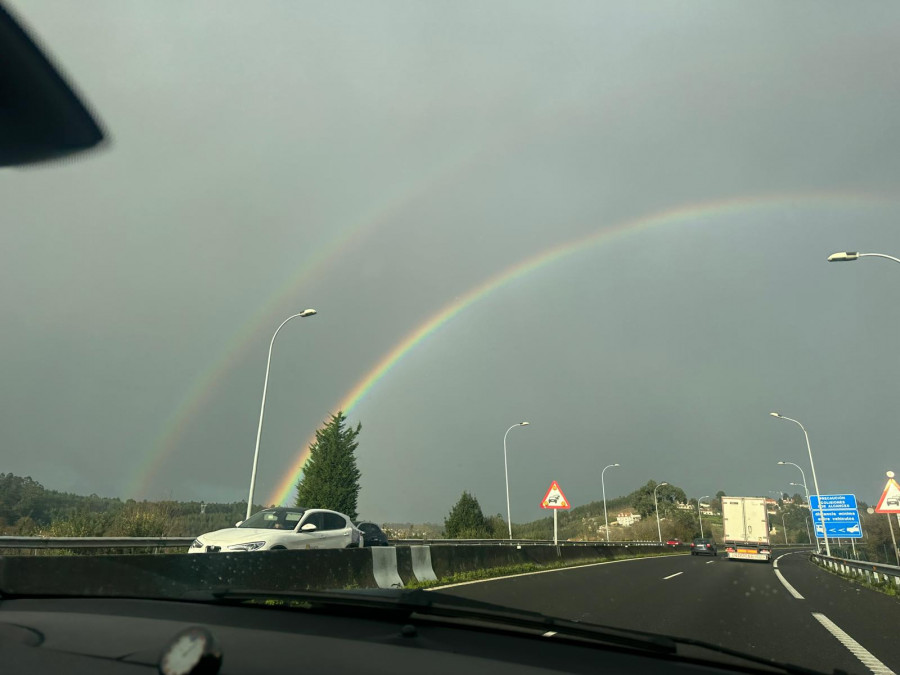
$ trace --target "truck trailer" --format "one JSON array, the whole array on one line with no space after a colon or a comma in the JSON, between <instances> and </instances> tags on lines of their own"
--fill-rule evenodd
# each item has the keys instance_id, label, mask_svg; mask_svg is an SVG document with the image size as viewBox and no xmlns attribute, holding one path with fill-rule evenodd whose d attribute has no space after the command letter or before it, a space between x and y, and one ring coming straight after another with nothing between
<instances>
[{"instance_id":1,"label":"truck trailer","mask_svg":"<svg viewBox=\"0 0 900 675\"><path fill-rule=\"evenodd\" d=\"M769 527L767 507L765 498L757 497L726 497L721 498L724 532L724 541L726 557L739 560L771 561L772 555L769 537Z\"/></svg>"}]
</instances>

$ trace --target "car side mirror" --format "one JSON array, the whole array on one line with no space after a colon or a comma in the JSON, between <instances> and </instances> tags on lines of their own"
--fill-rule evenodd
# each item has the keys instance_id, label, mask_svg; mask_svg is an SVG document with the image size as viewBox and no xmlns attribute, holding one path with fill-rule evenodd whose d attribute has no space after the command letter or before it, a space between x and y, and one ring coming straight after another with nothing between
<instances>
[{"instance_id":1,"label":"car side mirror","mask_svg":"<svg viewBox=\"0 0 900 675\"><path fill-rule=\"evenodd\" d=\"M305 523L300 529L300 531L309 532L313 531L317 529L316 525L312 523Z\"/></svg>"}]
</instances>

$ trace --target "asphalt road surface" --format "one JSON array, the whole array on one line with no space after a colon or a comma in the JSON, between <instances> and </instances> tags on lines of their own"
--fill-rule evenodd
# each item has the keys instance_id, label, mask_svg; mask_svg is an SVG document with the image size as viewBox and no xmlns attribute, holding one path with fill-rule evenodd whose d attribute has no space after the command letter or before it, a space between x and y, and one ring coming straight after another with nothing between
<instances>
[{"instance_id":1,"label":"asphalt road surface","mask_svg":"<svg viewBox=\"0 0 900 675\"><path fill-rule=\"evenodd\" d=\"M440 592L575 620L703 640L762 657L827 672L839 669L852 673L877 673L900 672L900 601L841 579L815 566L802 552L782 554L774 564L729 560L723 557L683 556L638 559L459 585L436 590Z\"/></svg>"}]
</instances>

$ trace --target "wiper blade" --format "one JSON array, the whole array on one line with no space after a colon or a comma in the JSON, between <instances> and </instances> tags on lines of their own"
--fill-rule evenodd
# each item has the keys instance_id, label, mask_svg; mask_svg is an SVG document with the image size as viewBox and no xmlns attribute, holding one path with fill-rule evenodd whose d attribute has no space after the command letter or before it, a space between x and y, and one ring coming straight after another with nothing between
<instances>
[{"instance_id":1,"label":"wiper blade","mask_svg":"<svg viewBox=\"0 0 900 675\"><path fill-rule=\"evenodd\" d=\"M704 659L692 649L685 653L685 646L709 651L762 666L766 669L801 675L824 675L821 671L768 659L701 640L649 633L641 631L551 617L538 612L511 608L484 602L424 590L381 589L283 592L222 589L199 593L185 599L218 602L241 602L267 600L278 600L311 609L352 610L356 616L361 608L400 613L404 619L439 617L458 623L508 629L515 628L531 634L550 638L597 642L695 661L709 663L711 659Z\"/></svg>"},{"instance_id":2,"label":"wiper blade","mask_svg":"<svg viewBox=\"0 0 900 675\"><path fill-rule=\"evenodd\" d=\"M675 642L663 636L554 618L537 612L508 608L498 605L419 590L379 589L375 590L286 592L214 590L190 595L183 599L219 602L241 602L267 600L278 600L288 603L302 603L300 607L335 609L343 608L352 609L355 613L367 608L401 613L406 619L437 617L507 629L517 628L539 636L571 637L603 642L661 654L674 654L678 651Z\"/></svg>"}]
</instances>

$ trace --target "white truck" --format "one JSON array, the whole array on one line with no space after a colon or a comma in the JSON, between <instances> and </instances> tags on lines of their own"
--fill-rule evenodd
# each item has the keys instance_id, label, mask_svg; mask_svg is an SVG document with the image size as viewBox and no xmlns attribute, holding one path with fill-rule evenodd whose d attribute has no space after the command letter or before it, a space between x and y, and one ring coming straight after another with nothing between
<instances>
[{"instance_id":1,"label":"white truck","mask_svg":"<svg viewBox=\"0 0 900 675\"><path fill-rule=\"evenodd\" d=\"M772 556L769 535L768 514L765 497L726 497L721 498L726 557L741 560L753 560L769 562Z\"/></svg>"}]
</instances>

